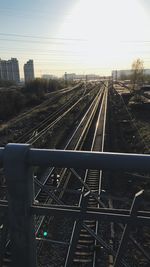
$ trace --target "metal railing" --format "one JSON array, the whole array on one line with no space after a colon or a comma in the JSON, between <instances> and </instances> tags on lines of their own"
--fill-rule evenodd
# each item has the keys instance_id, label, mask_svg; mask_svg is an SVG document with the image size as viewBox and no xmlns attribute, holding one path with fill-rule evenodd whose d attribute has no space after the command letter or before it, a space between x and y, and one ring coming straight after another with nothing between
<instances>
[{"instance_id":1,"label":"metal railing","mask_svg":"<svg viewBox=\"0 0 150 267\"><path fill-rule=\"evenodd\" d=\"M48 215L71 216L76 220L82 221L86 219L105 220L111 222L125 223L126 227L122 237L122 241L117 253L115 261L115 266L119 266L120 257L124 248L125 240L127 239L129 230L131 225L144 223L146 225L150 225L150 212L137 210L137 201L142 193L136 195L132 205L131 210L123 210L100 208L85 208L86 205L79 207L75 206L57 205L40 206L34 204L34 189L33 166L54 167L85 169L93 169L115 171L123 170L124 171L150 171L150 155L134 154L129 154L98 152L51 150L45 149L33 149L29 144L9 144L4 148L0 148L0 165L4 167L5 175L8 188L8 201L0 201L0 211L8 212L9 225L12 248L12 266L21 267L36 267L36 244L34 228L34 215Z\"/></svg>"}]
</instances>

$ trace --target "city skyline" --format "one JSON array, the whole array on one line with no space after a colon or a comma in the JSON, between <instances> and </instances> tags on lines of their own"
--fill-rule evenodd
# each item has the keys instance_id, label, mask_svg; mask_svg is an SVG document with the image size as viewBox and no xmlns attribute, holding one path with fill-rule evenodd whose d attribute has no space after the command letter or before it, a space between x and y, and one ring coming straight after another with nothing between
<instances>
[{"instance_id":1,"label":"city skyline","mask_svg":"<svg viewBox=\"0 0 150 267\"><path fill-rule=\"evenodd\" d=\"M10 59L6 58L4 59L0 58L0 80L14 81L18 83L21 81L19 80L29 81L33 80L35 78L34 71L34 64L32 59L30 59L25 63L23 65L23 70L21 69L20 68L18 59L15 57L11 57ZM23 74L23 76L21 78L20 75L21 71Z\"/></svg>"},{"instance_id":2,"label":"city skyline","mask_svg":"<svg viewBox=\"0 0 150 267\"><path fill-rule=\"evenodd\" d=\"M129 76L131 75L133 70L131 68L127 69L114 69L112 70L110 75L101 75L93 73L84 73L66 72L64 73L60 76L54 75L50 73L44 73L39 77L35 76L34 73L34 63L32 59L30 59L25 63L23 65L23 70L24 76L20 78L20 73L21 71L19 67L19 62L17 58L13 57L10 58L12 59L1 59L0 57L0 80L16 81L18 83L21 81L28 82L34 80L35 78L52 79L56 79L61 78L69 80L84 79L86 79L86 76L89 80L92 79L97 79L105 77L105 76L108 77L112 76L114 80L114 78L121 78L121 75ZM150 68L148 69L144 68L143 73L146 75L150 75Z\"/></svg>"},{"instance_id":3,"label":"city skyline","mask_svg":"<svg viewBox=\"0 0 150 267\"><path fill-rule=\"evenodd\" d=\"M24 75L20 80L20 74L21 70L19 67L19 62L17 58L11 57L11 59L1 59L0 57L0 80L4 80L13 81L13 80L19 82L22 80L26 82L34 80L35 78L39 78L40 77L35 77L34 72L34 63L32 59L29 59L23 66L23 71ZM91 77L93 76L94 78L99 77L100 79L100 76L93 73L82 74L74 73L69 73L65 72L60 78L66 79L65 78L65 74L66 75L68 80L84 78L87 76ZM43 73L40 78L47 79L55 79L59 78L58 76L50 74L51 73ZM14 74L13 67L12 69L13 63L13 62L17 63L17 75L19 78L15 79L13 78ZM4 76L3 74L4 72Z\"/></svg>"},{"instance_id":4,"label":"city skyline","mask_svg":"<svg viewBox=\"0 0 150 267\"><path fill-rule=\"evenodd\" d=\"M41 77L44 73L61 76L66 72L71 73L73 72L81 74L93 73L101 75L110 75L113 69L130 69L133 61L137 58L141 58L144 62L144 68L150 68L150 41L149 37L150 17L150 3L145 0L138 0L126 1L114 0L113 2L109 0L60 0L45 0L43 5L43 0L18 1L20 0L4 1L0 0L0 21L1 25L0 38L1 42L0 47L1 53L0 58L10 58L13 54L18 59L21 71L19 76L23 77L23 64L31 57L35 63L35 77Z\"/></svg>"}]
</instances>

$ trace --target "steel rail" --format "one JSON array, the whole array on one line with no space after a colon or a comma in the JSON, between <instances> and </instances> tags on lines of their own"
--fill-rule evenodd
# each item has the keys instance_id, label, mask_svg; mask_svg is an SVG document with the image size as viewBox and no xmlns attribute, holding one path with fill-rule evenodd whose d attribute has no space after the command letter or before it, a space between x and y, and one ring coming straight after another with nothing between
<instances>
[{"instance_id":1,"label":"steel rail","mask_svg":"<svg viewBox=\"0 0 150 267\"><path fill-rule=\"evenodd\" d=\"M0 149L0 154L0 158L3 158L3 151ZM141 219L139 223L141 223L143 218L139 218ZM149 216L148 213L145 215ZM138 217L137 221L139 219ZM144 212L143 214L145 214ZM2 151L2 154L1 152ZM28 154L29 156L29 153ZM27 162L28 162L28 161L27 160ZM125 213L125 215L126 215L126 214ZM145 219L145 218L144 217L144 219Z\"/></svg>"},{"instance_id":2,"label":"steel rail","mask_svg":"<svg viewBox=\"0 0 150 267\"><path fill-rule=\"evenodd\" d=\"M45 216L44 215L41 219L39 218L38 217L38 222L36 224L36 229L37 227L36 232L37 232L41 225L43 221ZM53 200L54 198L57 203L57 198L55 198L55 195L51 194L51 197ZM96 102L97 101L93 101L93 103L92 103L90 107L91 107L90 110L92 110L92 106L93 108L94 104L92 104ZM10 243L11 242L7 242L8 246ZM85 97L83 98L85 98L87 94L83 96ZM37 195L36 198L34 199L37 199ZM85 118L87 116L86 114ZM47 192L48 194L48 191Z\"/></svg>"},{"instance_id":3,"label":"steel rail","mask_svg":"<svg viewBox=\"0 0 150 267\"><path fill-rule=\"evenodd\" d=\"M83 137L83 132L84 130L84 133L86 128L87 130L88 126L92 120L92 116L93 117L95 113L94 113L96 105L95 105L97 100L98 94L90 105L86 112L83 116L81 120L75 129L70 138L67 142L67 143L64 148L64 150L70 150L68 149L75 150L79 149L81 148L81 144L79 147L80 142L81 143L83 142L81 141ZM44 178L43 176L39 179L42 180L43 184L45 184L45 183L49 177L55 169L54 167L49 167L44 174ZM75 143L74 148L73 145L74 139L77 139L77 136L79 136L78 143ZM88 116L88 119L86 124L84 127L85 121ZM80 130L81 127L84 128L82 132L82 134Z\"/></svg>"},{"instance_id":4,"label":"steel rail","mask_svg":"<svg viewBox=\"0 0 150 267\"><path fill-rule=\"evenodd\" d=\"M42 121L42 122L37 125L39 126L36 126L31 129L24 134L24 135L17 139L18 144L20 142L26 142L30 143L28 142L33 139L34 141L34 135L32 138L28 139L26 139L30 137L28 136L34 132L32 131L36 131L35 130L39 132L39 130L45 126L46 124L51 122L51 120L52 120L58 115L62 112L63 112L66 107L68 107L69 104L70 106L71 102L77 97L72 98L74 99L70 99L66 102L68 103L65 103L57 110L49 116Z\"/></svg>"},{"instance_id":5,"label":"steel rail","mask_svg":"<svg viewBox=\"0 0 150 267\"><path fill-rule=\"evenodd\" d=\"M86 241L87 246L89 242L90 245L92 241L91 242L90 236L88 240L88 235L84 233L84 229L83 231L81 227L81 231L78 243L77 243L77 247L74 258L74 262L83 263L88 263L90 262L91 254L81 249L82 242L84 242ZM98 117L94 134L93 141L91 147L91 151L95 150L93 149L97 149L100 150L97 147L96 141L96 137L101 135L101 130L104 135L104 131L100 129L100 127L99 123L102 115L102 111L104 106L104 102L105 96L107 100L107 98L105 93L104 91L103 97L101 101L101 104L99 113ZM86 182L91 189L91 191L94 190L95 192L96 184L96 179L97 181L98 180L99 174L97 172L92 174L92 170L86 170L85 176L83 180L85 184ZM74 237L78 234L75 232L80 230L77 230L77 222L74 223L73 231L71 237L71 244L69 247L65 265L66 267L70 265L73 259L73 255L75 246L74 244L72 248L72 245L73 241L75 243ZM83 192L85 191L85 187L83 185L82 189L82 193L80 197L79 204L79 206L82 206L82 203L84 199ZM88 206L93 205L93 199L91 195L91 199L88 200ZM93 177L91 182L90 178L91 179L90 177L93 176L93 174L97 176L94 181L93 183ZM93 266L95 265L94 260L95 262L95 258L93 253L93 259L92 261L94 265ZM91 220L91 224L96 226L96 224L92 221ZM99 185L97 189L98 191L99 189ZM90 224L90 221L88 221L88 224ZM84 241L85 237L86 235L86 240ZM100 143L99 146L101 146ZM77 238L76 241L77 242Z\"/></svg>"},{"instance_id":6,"label":"steel rail","mask_svg":"<svg viewBox=\"0 0 150 267\"><path fill-rule=\"evenodd\" d=\"M69 148L75 150L81 148L82 142L83 144L82 138L83 140L86 133L86 129L90 127L89 126L95 114L96 110L98 106L99 100L102 94L102 92L98 92L97 96L93 101L78 125L72 135L64 149L66 149L65 150ZM59 191L59 189L62 185L65 174L67 170L66 167L61 175L59 172L60 176L60 180L59 184L57 188ZM60 194L59 198L60 200L66 188L68 181L70 177L70 173L69 176L66 178L64 187ZM54 172L55 168L50 168L50 174L49 171L47 177L43 183L43 185L45 185L51 173ZM44 216L38 224L38 228L36 228L36 232L39 231L44 219ZM41 190L39 190L39 191L36 195L35 199L38 199L39 201L39 194ZM49 199L48 195L46 199L45 198L45 202L46 204ZM73 140L75 139L76 141ZM87 119L88 117L88 121Z\"/></svg>"},{"instance_id":7,"label":"steel rail","mask_svg":"<svg viewBox=\"0 0 150 267\"><path fill-rule=\"evenodd\" d=\"M83 117L80 122L77 126L69 140L64 148L64 150L73 149L71 150L76 150L80 148L81 148L82 143L83 135L85 135L86 129L88 129L93 119L94 115L96 111L97 106L99 99L98 101L99 93L96 98L93 101ZM50 167L46 172L46 176L43 180L43 177L42 180L43 184L45 184L47 180L52 173L55 169L54 167ZM85 122L88 117L88 119L85 125ZM76 141L74 144L74 139L76 139ZM82 134L80 129L80 128L82 129ZM37 193L36 198L38 195ZM100 96L101 98L101 93ZM78 139L77 137L78 135Z\"/></svg>"},{"instance_id":8,"label":"steel rail","mask_svg":"<svg viewBox=\"0 0 150 267\"><path fill-rule=\"evenodd\" d=\"M73 103L74 100L78 98L79 97L75 95L75 96L71 98L66 102L57 110L52 114L46 118L40 123L39 124L28 131L22 136L19 138L17 140L18 144L20 142L25 142L29 143L33 141L34 141L34 136L29 139L29 137L28 136L36 130L38 133L40 129L43 130L40 128L42 128L48 123L52 122L57 115L61 114L61 112L62 112L72 103ZM69 90L69 92L71 91L73 90ZM63 92L66 93L66 91Z\"/></svg>"},{"instance_id":9,"label":"steel rail","mask_svg":"<svg viewBox=\"0 0 150 267\"><path fill-rule=\"evenodd\" d=\"M53 96L53 95L55 96L51 99L48 99L43 102L45 103L42 103L33 108L32 108L26 112L23 112L25 113L19 115L15 120L14 117L11 121L11 123L18 122L28 115L29 114L37 109L40 109L38 108L46 105L52 102L56 99L61 95L74 90L75 89L79 86L81 85L79 83L78 85L71 88L66 88L53 92L52 92L47 95Z\"/></svg>"},{"instance_id":10,"label":"steel rail","mask_svg":"<svg viewBox=\"0 0 150 267\"><path fill-rule=\"evenodd\" d=\"M102 94L102 92L99 92L93 101L90 106L81 120L81 121L75 130L70 139L65 147L65 149L71 148L72 149L78 149L81 147L82 139L84 139L84 135L86 134L85 128L89 128L89 124L91 123L92 117L94 117L94 115L98 106L99 100ZM55 203L58 203L62 196L64 192L68 182L70 175L66 178L64 186L63 191L61 191L59 197L57 198L50 192L48 192L47 188L44 188L44 184L45 186L51 174L55 169L56 168L49 168L48 175L47 173L47 178L42 182L44 183L40 185L41 189L37 192L35 199L36 202L36 200L40 201L40 194L42 187L47 194L45 197L45 199L44 204L48 203L52 203L53 200L57 202ZM36 220L36 232L38 235L38 232L40 229L44 220L45 216L41 217L38 217ZM57 187L58 191L59 189L62 185L63 181L62 181L67 169L64 169L62 175L60 175L60 179L59 186ZM42 201L43 199L43 194L42 196ZM75 139L76 141L73 140ZM39 186L39 181L38 184ZM88 121L87 119L88 117ZM81 127L81 131L80 129ZM81 132L82 130L82 134Z\"/></svg>"},{"instance_id":11,"label":"steel rail","mask_svg":"<svg viewBox=\"0 0 150 267\"><path fill-rule=\"evenodd\" d=\"M104 109L103 113L104 111L102 126L103 124L102 131L102 137L100 151L104 152L105 138L106 122L107 115L107 111L108 97L108 85L107 83L107 87L105 91L105 97L104 104L102 104L102 108L104 105ZM102 169L99 174L99 182L98 195L100 196L102 188ZM93 263L93 267L95 267L96 263L96 251L94 251ZM99 227L99 222L97 220L96 225L95 233L97 236ZM97 244L97 241L95 238L95 248ZM100 206L99 202L98 204L97 202L98 206L99 208Z\"/></svg>"},{"instance_id":12,"label":"steel rail","mask_svg":"<svg viewBox=\"0 0 150 267\"><path fill-rule=\"evenodd\" d=\"M61 115L57 118L49 125L47 126L42 130L38 133L37 137L29 139L28 142L29 143L33 144L47 132L52 128L66 116L71 111L85 98L86 98L86 95L84 96L79 99L69 108Z\"/></svg>"}]
</instances>

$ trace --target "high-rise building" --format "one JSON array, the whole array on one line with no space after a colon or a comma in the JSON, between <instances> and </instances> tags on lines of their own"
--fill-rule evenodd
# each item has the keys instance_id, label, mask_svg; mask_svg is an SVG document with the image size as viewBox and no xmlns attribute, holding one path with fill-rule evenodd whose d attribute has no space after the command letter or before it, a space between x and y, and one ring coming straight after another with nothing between
<instances>
[{"instance_id":1,"label":"high-rise building","mask_svg":"<svg viewBox=\"0 0 150 267\"><path fill-rule=\"evenodd\" d=\"M20 82L20 80L19 67L18 60L15 58L11 58L10 63L9 62L7 63L11 65L12 70L13 80L17 82Z\"/></svg>"},{"instance_id":2,"label":"high-rise building","mask_svg":"<svg viewBox=\"0 0 150 267\"><path fill-rule=\"evenodd\" d=\"M34 80L34 71L33 60L28 60L26 64L24 64L24 74L25 82L28 82Z\"/></svg>"},{"instance_id":3,"label":"high-rise building","mask_svg":"<svg viewBox=\"0 0 150 267\"><path fill-rule=\"evenodd\" d=\"M15 81L17 83L21 82L20 81L19 67L18 60L16 58L12 58L9 60L1 60L0 58L0 80L13 81Z\"/></svg>"},{"instance_id":4,"label":"high-rise building","mask_svg":"<svg viewBox=\"0 0 150 267\"><path fill-rule=\"evenodd\" d=\"M7 69L7 61L5 60L1 60L0 58L0 80L8 80Z\"/></svg>"}]
</instances>

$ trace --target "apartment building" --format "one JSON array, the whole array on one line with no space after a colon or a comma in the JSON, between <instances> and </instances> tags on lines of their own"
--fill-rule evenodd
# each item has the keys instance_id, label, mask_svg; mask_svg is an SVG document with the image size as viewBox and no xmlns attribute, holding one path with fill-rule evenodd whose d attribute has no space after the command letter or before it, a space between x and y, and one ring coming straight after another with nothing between
<instances>
[{"instance_id":1,"label":"apartment building","mask_svg":"<svg viewBox=\"0 0 150 267\"><path fill-rule=\"evenodd\" d=\"M33 60L29 60L25 63L27 64L24 64L24 73L25 83L30 81L34 80L34 69Z\"/></svg>"},{"instance_id":2,"label":"apartment building","mask_svg":"<svg viewBox=\"0 0 150 267\"><path fill-rule=\"evenodd\" d=\"M4 60L0 59L0 80L11 81L15 81L13 82L19 83L20 81L19 64L17 59L16 58L12 58L9 60Z\"/></svg>"}]
</instances>

